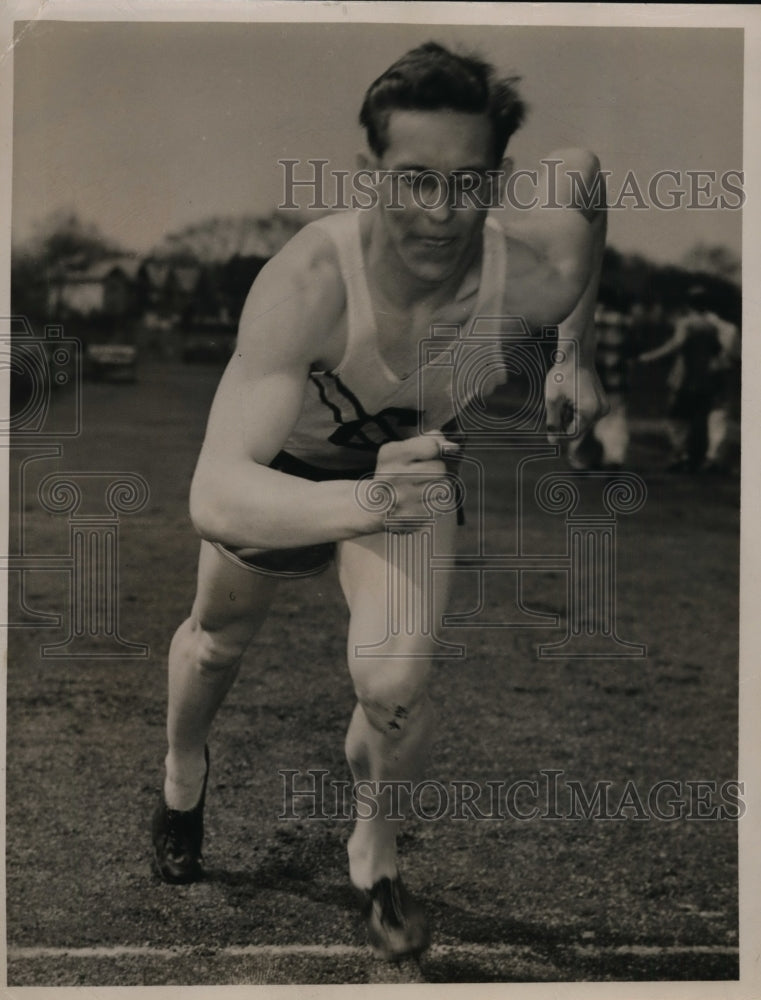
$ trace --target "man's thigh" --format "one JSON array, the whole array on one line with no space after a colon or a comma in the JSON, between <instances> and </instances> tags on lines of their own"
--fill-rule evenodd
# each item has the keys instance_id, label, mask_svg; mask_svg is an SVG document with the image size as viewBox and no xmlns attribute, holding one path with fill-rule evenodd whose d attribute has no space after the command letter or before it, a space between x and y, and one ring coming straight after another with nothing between
<instances>
[{"instance_id":1,"label":"man's thigh","mask_svg":"<svg viewBox=\"0 0 761 1000\"><path fill-rule=\"evenodd\" d=\"M200 546L197 589L192 613L203 628L214 631L231 627L235 627L248 634L253 633L266 615L277 587L277 578L248 569L228 558L209 542L203 540Z\"/></svg>"},{"instance_id":2,"label":"man's thigh","mask_svg":"<svg viewBox=\"0 0 761 1000\"><path fill-rule=\"evenodd\" d=\"M449 514L438 517L427 540L420 531L403 534L383 532L339 543L337 553L339 579L350 610L349 649L351 655L352 644L367 645L388 639L399 646L398 654L425 655L432 647L432 636L438 629L449 598L451 586L451 571L432 569L430 558L432 554L446 556L455 554L457 526L456 514Z\"/></svg>"}]
</instances>

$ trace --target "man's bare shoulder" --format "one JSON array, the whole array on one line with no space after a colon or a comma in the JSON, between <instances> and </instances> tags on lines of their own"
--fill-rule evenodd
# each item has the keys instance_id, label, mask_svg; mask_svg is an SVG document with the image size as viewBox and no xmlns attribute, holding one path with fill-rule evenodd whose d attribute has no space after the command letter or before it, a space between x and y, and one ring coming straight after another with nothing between
<instances>
[{"instance_id":1,"label":"man's bare shoulder","mask_svg":"<svg viewBox=\"0 0 761 1000\"><path fill-rule=\"evenodd\" d=\"M310 223L293 236L283 248L267 262L257 277L246 301L240 324L240 337L276 334L306 347L320 342L327 332L333 329L345 310L346 294L334 244L323 228L316 223Z\"/></svg>"},{"instance_id":2,"label":"man's bare shoulder","mask_svg":"<svg viewBox=\"0 0 761 1000\"><path fill-rule=\"evenodd\" d=\"M542 257L535 246L528 237L525 228L517 224L506 223L500 226L506 249L506 261L507 275L509 279L525 277L535 271L542 264Z\"/></svg>"},{"instance_id":3,"label":"man's bare shoulder","mask_svg":"<svg viewBox=\"0 0 761 1000\"><path fill-rule=\"evenodd\" d=\"M281 291L291 296L295 291L306 297L310 304L328 306L332 303L342 308L345 301L345 292L338 261L335 245L323 228L316 222L307 225L292 237L278 253L269 260L258 276L253 288L260 295L277 301Z\"/></svg>"},{"instance_id":4,"label":"man's bare shoulder","mask_svg":"<svg viewBox=\"0 0 761 1000\"><path fill-rule=\"evenodd\" d=\"M541 312L541 304L544 300L544 296L537 297L537 284L544 286L549 273L549 263L527 233L525 226L508 223L499 220L500 235L504 242L506 252L503 309L509 313L521 312L532 325L537 319L534 313Z\"/></svg>"}]
</instances>

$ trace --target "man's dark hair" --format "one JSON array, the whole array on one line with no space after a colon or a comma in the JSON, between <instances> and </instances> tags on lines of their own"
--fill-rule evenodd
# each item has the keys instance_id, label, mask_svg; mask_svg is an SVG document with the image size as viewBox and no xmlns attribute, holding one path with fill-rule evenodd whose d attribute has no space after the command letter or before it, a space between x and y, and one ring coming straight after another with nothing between
<instances>
[{"instance_id":1,"label":"man's dark hair","mask_svg":"<svg viewBox=\"0 0 761 1000\"><path fill-rule=\"evenodd\" d=\"M693 309L697 311L706 311L708 307L708 296L707 289L702 285L697 284L689 287L687 291L686 298L687 304Z\"/></svg>"},{"instance_id":2,"label":"man's dark hair","mask_svg":"<svg viewBox=\"0 0 761 1000\"><path fill-rule=\"evenodd\" d=\"M518 77L498 79L492 66L477 56L457 54L434 42L428 42L406 53L370 85L360 112L359 122L366 130L369 147L378 156L382 156L388 145L388 119L394 110L451 110L463 112L488 114L493 130L495 163L501 160L510 137L521 125L525 117L526 107L517 90Z\"/></svg>"}]
</instances>

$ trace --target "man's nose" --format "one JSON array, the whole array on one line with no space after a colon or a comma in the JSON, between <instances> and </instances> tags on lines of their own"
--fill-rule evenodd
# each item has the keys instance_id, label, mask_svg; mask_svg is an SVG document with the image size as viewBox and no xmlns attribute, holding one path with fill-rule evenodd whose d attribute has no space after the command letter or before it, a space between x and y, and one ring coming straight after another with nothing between
<instances>
[{"instance_id":1,"label":"man's nose","mask_svg":"<svg viewBox=\"0 0 761 1000\"><path fill-rule=\"evenodd\" d=\"M416 199L418 206L424 210L429 217L440 223L449 221L454 210L453 204L455 193L447 178L442 174L434 171L421 175L416 186Z\"/></svg>"},{"instance_id":2,"label":"man's nose","mask_svg":"<svg viewBox=\"0 0 761 1000\"><path fill-rule=\"evenodd\" d=\"M427 210L428 216L440 224L449 222L454 212L454 208L452 204L449 195L442 202L433 206Z\"/></svg>"}]
</instances>

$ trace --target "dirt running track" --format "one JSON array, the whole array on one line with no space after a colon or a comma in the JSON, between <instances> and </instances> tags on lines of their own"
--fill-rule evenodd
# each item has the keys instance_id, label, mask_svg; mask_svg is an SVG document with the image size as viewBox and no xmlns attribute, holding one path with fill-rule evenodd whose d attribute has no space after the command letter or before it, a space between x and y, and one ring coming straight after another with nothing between
<instances>
[{"instance_id":1,"label":"dirt running track","mask_svg":"<svg viewBox=\"0 0 761 1000\"><path fill-rule=\"evenodd\" d=\"M17 986L395 982L404 977L442 983L608 980L718 980L738 977L737 822L717 819L718 794L688 801L686 782L713 782L716 789L737 777L737 656L739 489L734 481L667 476L656 442L635 438L630 466L647 481L647 503L635 514L618 520L618 631L622 639L647 644L647 657L636 659L537 658L536 647L563 635L559 628L450 628L445 638L467 646L467 657L439 661L433 691L439 727L430 774L447 789L455 782L545 782L557 774L557 817L518 818L531 811L530 793L505 818L414 820L401 838L406 881L427 900L435 927L435 945L416 970L377 965L368 953L345 871L348 820L309 818L304 800L292 800L295 819L281 819L285 770L325 769L334 781L348 778L341 745L353 702L343 651L346 615L334 573L286 586L212 733L207 818L207 881L190 887L161 886L150 876L147 826L160 780L164 745L165 656L173 629L186 614L193 596L196 542L185 511L187 490L218 370L166 364L141 371L136 385L85 384L82 436L64 443L63 454L28 465L22 502L26 553L67 554L67 517L43 511L36 484L54 471L137 472L151 487L146 506L119 522L119 609L121 636L150 648L144 659L43 659L39 647L64 639L66 629L25 627L11 632L8 682L7 853L8 983ZM614 818L568 818L569 781L589 792L607 781L615 805L628 785L645 799L654 784L675 781L688 814L668 822L633 807ZM483 518L491 552L512 551L516 540L509 471L496 452L483 455L487 485ZM564 574L552 567L525 574L523 600L534 613L564 611ZM67 615L67 573L27 572L26 605ZM552 554L563 548L563 517L525 514L524 552ZM514 599L515 575L494 572L486 588L483 616L495 622ZM474 574L459 572L452 609L467 612L476 605ZM538 476L564 467L553 457L534 463L526 475L529 494ZM475 544L479 520L469 493L468 523L462 530L464 549Z\"/></svg>"}]
</instances>

